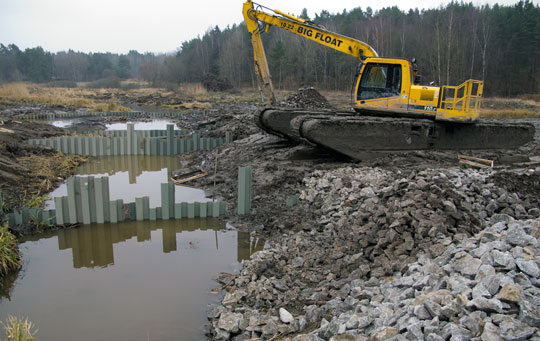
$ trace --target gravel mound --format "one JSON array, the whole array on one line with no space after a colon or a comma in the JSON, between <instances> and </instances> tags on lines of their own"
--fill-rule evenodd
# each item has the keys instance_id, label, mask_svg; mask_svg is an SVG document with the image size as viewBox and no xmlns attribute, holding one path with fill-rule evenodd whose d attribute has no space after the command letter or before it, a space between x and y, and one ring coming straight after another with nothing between
<instances>
[{"instance_id":1,"label":"gravel mound","mask_svg":"<svg viewBox=\"0 0 540 341\"><path fill-rule=\"evenodd\" d=\"M304 178L304 189L300 194L300 204L307 210L316 210L321 213L316 223L305 223L300 232L288 234L269 249L255 253L250 260L244 262L242 271L220 305L209 313L214 339L239 339L285 337L294 340L394 340L417 339L438 340L479 338L483 340L540 338L540 250L540 220L534 207L526 207L518 196L490 182L491 171L462 170L458 169L412 171L409 175L375 168L354 168L348 167L325 172L317 170Z\"/></svg>"},{"instance_id":2,"label":"gravel mound","mask_svg":"<svg viewBox=\"0 0 540 341\"><path fill-rule=\"evenodd\" d=\"M293 94L287 98L284 102L281 102L281 105L288 107L299 108L319 108L332 109L333 107L324 96L319 93L314 87L303 87L298 89L297 93Z\"/></svg>"}]
</instances>

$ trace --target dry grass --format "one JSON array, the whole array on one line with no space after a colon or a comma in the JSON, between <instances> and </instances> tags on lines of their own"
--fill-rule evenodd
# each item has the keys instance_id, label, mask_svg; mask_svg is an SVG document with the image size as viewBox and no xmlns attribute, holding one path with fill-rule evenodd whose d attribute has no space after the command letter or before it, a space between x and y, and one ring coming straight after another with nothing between
<instances>
[{"instance_id":1,"label":"dry grass","mask_svg":"<svg viewBox=\"0 0 540 341\"><path fill-rule=\"evenodd\" d=\"M523 100L531 100L535 102L540 103L540 94L526 94L524 95L520 95L519 98Z\"/></svg>"},{"instance_id":2,"label":"dry grass","mask_svg":"<svg viewBox=\"0 0 540 341\"><path fill-rule=\"evenodd\" d=\"M37 328L27 318L23 317L16 317L9 315L6 322L2 322L6 336L6 340L11 341L32 341L36 340L35 335L37 332Z\"/></svg>"},{"instance_id":3,"label":"dry grass","mask_svg":"<svg viewBox=\"0 0 540 341\"><path fill-rule=\"evenodd\" d=\"M485 118L536 118L540 117L540 103L532 99L508 98L484 98L482 102L482 107L480 110L480 117Z\"/></svg>"},{"instance_id":4,"label":"dry grass","mask_svg":"<svg viewBox=\"0 0 540 341\"><path fill-rule=\"evenodd\" d=\"M93 101L83 97L85 95L76 89L68 88L61 88L43 87L39 85L22 83L8 83L0 87L0 96L5 104L8 100L24 103L35 103L44 104L52 106L61 106L78 108L83 107L87 107L93 105Z\"/></svg>"},{"instance_id":5,"label":"dry grass","mask_svg":"<svg viewBox=\"0 0 540 341\"><path fill-rule=\"evenodd\" d=\"M204 87L202 83L184 83L179 86L178 91L181 94L192 96L204 95L207 94L207 91Z\"/></svg>"},{"instance_id":6,"label":"dry grass","mask_svg":"<svg viewBox=\"0 0 540 341\"><path fill-rule=\"evenodd\" d=\"M23 201L25 206L30 207L43 207L43 202L49 198L47 194L54 188L57 183L70 176L79 165L87 161L88 157L77 155L66 155L58 152L55 156L43 155L33 155L17 158L18 162L29 169L29 175L24 183L28 185L23 191L24 195Z\"/></svg>"},{"instance_id":7,"label":"dry grass","mask_svg":"<svg viewBox=\"0 0 540 341\"><path fill-rule=\"evenodd\" d=\"M19 268L21 264L22 259L15 236L10 232L8 228L7 223L3 223L0 227L0 277L2 277L8 273Z\"/></svg>"},{"instance_id":8,"label":"dry grass","mask_svg":"<svg viewBox=\"0 0 540 341\"><path fill-rule=\"evenodd\" d=\"M509 110L497 110L481 109L479 113L481 118L502 119L511 119L534 118L540 118L540 112L536 111L524 110L515 109Z\"/></svg>"},{"instance_id":9,"label":"dry grass","mask_svg":"<svg viewBox=\"0 0 540 341\"><path fill-rule=\"evenodd\" d=\"M116 104L117 103L100 103L98 104L94 104L91 108L86 111L90 112L132 112L131 108Z\"/></svg>"},{"instance_id":10,"label":"dry grass","mask_svg":"<svg viewBox=\"0 0 540 341\"><path fill-rule=\"evenodd\" d=\"M207 92L206 94L202 94L194 96L196 101L207 102L235 103L260 103L260 94L256 89L248 88L242 89L235 89L234 91L226 92Z\"/></svg>"},{"instance_id":11,"label":"dry grass","mask_svg":"<svg viewBox=\"0 0 540 341\"><path fill-rule=\"evenodd\" d=\"M212 107L211 103L205 102L193 101L191 102L185 102L180 104L170 105L162 105L163 108L175 110L188 109L199 109L212 108Z\"/></svg>"},{"instance_id":12,"label":"dry grass","mask_svg":"<svg viewBox=\"0 0 540 341\"><path fill-rule=\"evenodd\" d=\"M343 110L350 110L355 105L351 103L351 96L350 92L342 91L320 91L321 93L335 108Z\"/></svg>"},{"instance_id":13,"label":"dry grass","mask_svg":"<svg viewBox=\"0 0 540 341\"><path fill-rule=\"evenodd\" d=\"M0 88L0 97L9 98L27 98L31 95L28 89L24 83L8 83L3 85Z\"/></svg>"}]
</instances>

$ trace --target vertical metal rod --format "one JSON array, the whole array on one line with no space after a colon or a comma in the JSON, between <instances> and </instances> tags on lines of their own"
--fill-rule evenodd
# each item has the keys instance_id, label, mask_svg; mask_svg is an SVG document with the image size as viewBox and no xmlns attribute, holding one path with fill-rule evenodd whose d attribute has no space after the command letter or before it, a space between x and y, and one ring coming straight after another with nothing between
<instances>
[{"instance_id":1,"label":"vertical metal rod","mask_svg":"<svg viewBox=\"0 0 540 341\"><path fill-rule=\"evenodd\" d=\"M217 168L218 158L218 154L219 148L216 147L216 153L214 169L213 186L213 202L215 202L215 196L216 180Z\"/></svg>"}]
</instances>

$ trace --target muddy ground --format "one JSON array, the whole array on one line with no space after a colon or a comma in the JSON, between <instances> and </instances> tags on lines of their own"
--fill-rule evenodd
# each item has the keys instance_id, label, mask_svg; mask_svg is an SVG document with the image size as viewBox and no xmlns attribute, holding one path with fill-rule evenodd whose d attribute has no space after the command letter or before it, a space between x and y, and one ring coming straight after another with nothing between
<instances>
[{"instance_id":1,"label":"muddy ground","mask_svg":"<svg viewBox=\"0 0 540 341\"><path fill-rule=\"evenodd\" d=\"M483 228L484 215L508 214L517 219L534 219L540 217L540 173L533 171L540 166L540 120L528 120L536 126L535 140L517 150L479 151L460 151L458 153L495 160L495 170L481 171L487 182L520 199L519 203L495 205L489 213L478 213L461 204L459 195L441 185L439 175L454 172L469 172L471 167L458 164L457 151L422 151L387 154L368 160L354 160L312 147L293 144L261 132L252 121L259 107L246 103L213 103L212 110L194 110L175 120L179 127L189 129L208 129L208 135L223 136L226 131L233 132L234 142L220 147L217 151L199 152L186 156L196 166L204 163L210 175L192 184L204 188L208 195L225 200L228 204L229 214L225 219L237 228L263 234L273 240L270 252L294 240L295 234L304 236L295 242L302 244L307 257L310 249L317 250L321 269L332 266L325 261L324 242L315 247L310 238L332 238L328 228L343 228L343 212L360 211L361 200L352 194L345 201L334 203L341 213L323 217L334 204L329 201L335 179L340 188L355 188L360 180L354 170L360 170L369 176L382 179L373 189L389 192L397 198L407 194L403 183L409 181L429 198L440 200L457 212L442 217L451 226L442 233L452 240L453 234L470 237ZM274 263L264 260L263 269L257 262L244 264L244 281L232 281L227 288L232 295L245 289L246 282L253 281L249 293L235 300L232 306L224 304L216 314L210 314L209 336L222 339L258 337L271 338L277 335L293 337L301 332L318 330L333 315L326 310L310 320L305 310L307 306L327 307L337 289L333 289L325 296L315 295L318 280L308 285L312 297L308 299L298 296L285 296L286 299L294 299L297 304L290 304L282 300L262 299L265 286L255 287L260 278L270 277L274 282L273 291L289 293L293 284L285 279L287 271L305 278L314 269L304 265L305 270L291 270L288 265L294 260L287 257ZM62 110L37 106L4 108L0 113L0 181L2 190L8 199L7 208L14 207L44 180L30 176L32 170L21 161L23 157L35 155L60 161L67 157L45 148L23 145L23 140L31 138L55 136L67 132L46 124L32 123L20 120L20 115ZM402 271L419 258L416 252L410 252L393 262L369 268L379 257L378 245L360 267L363 272L359 278L368 281L388 275L397 270ZM251 166L253 170L252 213L241 217L232 213L236 205L237 174L239 166ZM294 328L284 328L275 317L282 306L288 308L299 319ZM243 315L229 331L222 320L226 316ZM91 127L103 127L110 119L95 118L84 123ZM314 182L327 189L310 197L309 188ZM295 195L300 196L300 204L290 207L286 205L287 198ZM327 327L316 336L328 340L333 334ZM441 187L435 191L422 183L431 184L430 176L438 179L433 184ZM465 231L456 230L452 227L463 223L472 228ZM343 268L341 278L349 278L354 270ZM328 284L332 288L338 284L327 271ZM55 180L60 181L70 172L58 173ZM393 212L372 213L382 217ZM335 262L346 252L338 251ZM70 170L81 160L73 160ZM385 186L392 186L396 192L389 191ZM377 330L365 329L366 335ZM429 246L430 238L422 242Z\"/></svg>"},{"instance_id":2,"label":"muddy ground","mask_svg":"<svg viewBox=\"0 0 540 341\"><path fill-rule=\"evenodd\" d=\"M25 144L24 141L29 139L53 137L65 133L62 129L49 125L19 120L10 115L4 115L0 114L0 188L4 201L2 209L10 211L23 205L30 206L38 206L42 203L40 197L53 189L76 169L79 164L85 161L86 157L62 155L53 150Z\"/></svg>"}]
</instances>

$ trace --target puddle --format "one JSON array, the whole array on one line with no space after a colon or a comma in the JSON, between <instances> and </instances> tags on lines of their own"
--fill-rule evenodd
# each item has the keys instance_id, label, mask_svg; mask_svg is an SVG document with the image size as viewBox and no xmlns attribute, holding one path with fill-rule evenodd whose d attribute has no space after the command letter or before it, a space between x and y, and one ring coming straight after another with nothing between
<instances>
[{"instance_id":1,"label":"puddle","mask_svg":"<svg viewBox=\"0 0 540 341\"><path fill-rule=\"evenodd\" d=\"M158 207L161 203L161 189L159 184L168 182L171 172L176 169L182 168L182 161L177 157L153 156L103 156L87 163L78 168L76 174L80 176L109 177L110 200L122 199L126 202L135 202L136 197L150 196L150 207ZM206 197L203 190L186 186L176 185L175 190L175 202L205 202L213 200ZM65 182L49 194L52 198L67 195L67 186ZM45 204L47 209L54 209L54 202L51 198Z\"/></svg>"},{"instance_id":2,"label":"puddle","mask_svg":"<svg viewBox=\"0 0 540 341\"><path fill-rule=\"evenodd\" d=\"M139 121L134 121L105 124L105 130L127 130L127 123L134 123L134 130L166 130L168 124L174 124L174 130L180 130L175 123L169 120L163 120L158 119L150 121L145 122ZM83 119L68 119L64 120L60 120L48 121L45 122L59 128L71 128L77 125L79 125L85 122ZM88 124L91 121L87 121Z\"/></svg>"},{"instance_id":3,"label":"puddle","mask_svg":"<svg viewBox=\"0 0 540 341\"><path fill-rule=\"evenodd\" d=\"M35 236L20 245L25 261L24 265L17 278L5 278L0 293L0 319L5 320L8 314L28 317L39 329L36 336L43 340L163 340L168 339L187 340L204 339L203 330L207 322L206 315L207 305L218 301L219 295L210 294L211 289L221 286L212 279L222 271L231 272L239 268L239 262L263 247L265 241L253 239L249 234L225 229L222 223L213 219L187 219L182 220L131 222L116 224L96 224Z\"/></svg>"},{"instance_id":4,"label":"puddle","mask_svg":"<svg viewBox=\"0 0 540 341\"><path fill-rule=\"evenodd\" d=\"M82 120L76 119L72 119L68 120L63 120L47 121L47 123L56 127L61 128L68 128L76 124L78 124L82 122Z\"/></svg>"},{"instance_id":5,"label":"puddle","mask_svg":"<svg viewBox=\"0 0 540 341\"><path fill-rule=\"evenodd\" d=\"M179 129L174 122L167 120L154 120L146 122L126 122L106 124L106 130L127 130L127 123L134 123L134 130L166 130L168 124L174 124L174 130L179 130Z\"/></svg>"}]
</instances>

